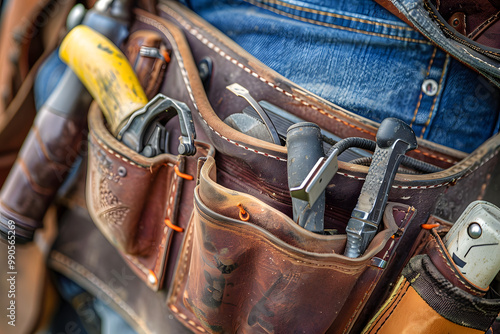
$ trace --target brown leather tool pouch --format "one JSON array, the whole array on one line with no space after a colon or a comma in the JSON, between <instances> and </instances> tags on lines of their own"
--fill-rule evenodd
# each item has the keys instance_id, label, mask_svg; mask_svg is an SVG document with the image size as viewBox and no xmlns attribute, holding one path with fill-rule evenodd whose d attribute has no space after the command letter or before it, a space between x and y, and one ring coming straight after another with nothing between
<instances>
[{"instance_id":1,"label":"brown leather tool pouch","mask_svg":"<svg viewBox=\"0 0 500 334\"><path fill-rule=\"evenodd\" d=\"M391 203L385 212L384 227L377 235L364 255L356 260L341 255L346 241L345 235L318 235L301 228L287 216L252 196L227 189L216 183L215 159L209 158L202 167L198 186L195 190L195 210L185 239L168 302L170 308L180 320L188 326L215 333L240 332L273 332L277 333L300 332L321 333L327 331L346 303L359 302L351 293L354 287L367 291L369 286L375 282L377 275L358 286L358 279L371 270L378 272L384 270L376 265L389 260L398 242L392 236L412 219L413 210L407 206Z\"/></svg>"},{"instance_id":2,"label":"brown leather tool pouch","mask_svg":"<svg viewBox=\"0 0 500 334\"><path fill-rule=\"evenodd\" d=\"M177 212L184 180L188 175L184 174L187 158L170 154L162 154L153 158L147 158L133 151L115 139L105 127L102 114L98 108L92 108L89 115L89 153L87 177L87 204L91 217L103 234L118 250L134 271L154 290L158 289L165 275L165 265L173 232L184 229L176 224ZM210 146L199 143L197 147L199 157L209 154ZM194 165L197 157L189 159Z\"/></svg>"},{"instance_id":3,"label":"brown leather tool pouch","mask_svg":"<svg viewBox=\"0 0 500 334\"><path fill-rule=\"evenodd\" d=\"M485 291L474 285L465 278L454 264L439 235L433 228L428 242L420 255L414 256L403 270L398 282L383 306L365 329L363 333L483 333L488 330L500 311L500 297L492 290Z\"/></svg>"}]
</instances>

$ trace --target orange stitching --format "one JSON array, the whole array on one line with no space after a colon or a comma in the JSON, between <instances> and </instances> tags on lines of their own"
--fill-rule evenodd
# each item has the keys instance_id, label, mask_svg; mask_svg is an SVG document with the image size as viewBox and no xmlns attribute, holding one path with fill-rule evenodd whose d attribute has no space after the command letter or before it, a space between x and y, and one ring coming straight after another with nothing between
<instances>
[{"instance_id":1,"label":"orange stitching","mask_svg":"<svg viewBox=\"0 0 500 334\"><path fill-rule=\"evenodd\" d=\"M423 224L422 223L421 228L427 230L431 230L431 229L439 227L441 225L438 223L434 223L436 224Z\"/></svg>"},{"instance_id":2,"label":"orange stitching","mask_svg":"<svg viewBox=\"0 0 500 334\"><path fill-rule=\"evenodd\" d=\"M426 131L427 127L430 123L434 110L435 105L438 97L441 92L442 88L442 84L444 76L447 71L446 69L448 65L449 61L449 56L450 55L446 54L446 59L445 64L444 64L442 73L438 86L438 91L435 97L434 98L428 118L423 128L421 133L420 138L422 138Z\"/></svg>"},{"instance_id":3,"label":"orange stitching","mask_svg":"<svg viewBox=\"0 0 500 334\"><path fill-rule=\"evenodd\" d=\"M310 8L294 5L289 4L278 0L271 0L267 1L265 0L261 0L260 3L266 3L264 2L275 4L305 12L327 16L349 20L351 21L365 23L377 26L381 26L393 29L406 30L411 31L415 31L411 28L406 26L400 26L391 24L381 23L375 21L364 19L357 18L352 16L342 15L334 13L312 9Z\"/></svg>"},{"instance_id":4,"label":"orange stitching","mask_svg":"<svg viewBox=\"0 0 500 334\"><path fill-rule=\"evenodd\" d=\"M241 220L246 222L247 221L250 219L250 214L244 210L244 209L241 203L237 203L236 205L239 209L240 211L239 213L239 217Z\"/></svg>"},{"instance_id":5,"label":"orange stitching","mask_svg":"<svg viewBox=\"0 0 500 334\"><path fill-rule=\"evenodd\" d=\"M409 42L425 44L431 44L425 40L421 40L410 38L406 38L397 36L389 35L378 33L370 32L358 29L350 28L342 26L317 21L292 14L290 14L267 5L251 0L244 0L249 3L254 5L265 9L283 16L291 17L290 18L305 22L322 26L343 30L374 36L392 39Z\"/></svg>"},{"instance_id":6,"label":"orange stitching","mask_svg":"<svg viewBox=\"0 0 500 334\"><path fill-rule=\"evenodd\" d=\"M413 117L411 121L410 126L411 127L416 119L417 114L421 103L421 100L423 96L423 91L421 90L419 97L419 98ZM434 61L436 53L437 53L437 47L434 47L434 49L429 63L425 77L428 77L430 72L430 70Z\"/></svg>"},{"instance_id":7,"label":"orange stitching","mask_svg":"<svg viewBox=\"0 0 500 334\"><path fill-rule=\"evenodd\" d=\"M166 63L169 63L171 60L169 53L165 50L161 50L161 54L162 54Z\"/></svg>"},{"instance_id":8,"label":"orange stitching","mask_svg":"<svg viewBox=\"0 0 500 334\"><path fill-rule=\"evenodd\" d=\"M175 173L180 177L187 180L191 180L195 179L191 175L180 172L180 171L177 165L175 165L174 168Z\"/></svg>"},{"instance_id":9,"label":"orange stitching","mask_svg":"<svg viewBox=\"0 0 500 334\"><path fill-rule=\"evenodd\" d=\"M470 283L467 283L469 282L463 280L458 274L457 276L456 270L450 265L450 261L446 255L443 252L441 245L437 239L438 237L437 235L431 234L431 235L436 241L436 247L440 256L442 257L444 261L447 266L451 271L456 278L463 284L466 289L472 293L477 293L477 291L470 287Z\"/></svg>"},{"instance_id":10,"label":"orange stitching","mask_svg":"<svg viewBox=\"0 0 500 334\"><path fill-rule=\"evenodd\" d=\"M184 228L181 227L173 224L167 217L164 221L167 226L173 230L180 233L184 232Z\"/></svg>"}]
</instances>

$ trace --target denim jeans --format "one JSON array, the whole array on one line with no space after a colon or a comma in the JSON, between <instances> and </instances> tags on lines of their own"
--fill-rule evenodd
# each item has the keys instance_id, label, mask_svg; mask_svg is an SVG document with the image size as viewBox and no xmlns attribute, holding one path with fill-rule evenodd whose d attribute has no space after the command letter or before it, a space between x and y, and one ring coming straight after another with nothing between
<instances>
[{"instance_id":1,"label":"denim jeans","mask_svg":"<svg viewBox=\"0 0 500 334\"><path fill-rule=\"evenodd\" d=\"M398 117L412 126L417 136L469 153L499 130L499 90L481 76L447 55L421 35L372 0L307 0L303 1L291 0L184 0L188 6L269 67L308 90L350 111L379 122L388 117Z\"/></svg>"}]
</instances>

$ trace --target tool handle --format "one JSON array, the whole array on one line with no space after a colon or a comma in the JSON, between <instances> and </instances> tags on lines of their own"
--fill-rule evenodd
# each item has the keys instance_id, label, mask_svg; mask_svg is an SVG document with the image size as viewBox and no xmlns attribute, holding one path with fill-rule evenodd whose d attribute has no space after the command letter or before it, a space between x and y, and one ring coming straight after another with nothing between
<instances>
[{"instance_id":1,"label":"tool handle","mask_svg":"<svg viewBox=\"0 0 500 334\"><path fill-rule=\"evenodd\" d=\"M0 232L4 237L11 219L15 224L16 239L21 243L31 241L35 230L42 226L42 220L49 206L68 173L76 158L82 150L81 145L85 132L86 115L82 111L90 105L91 99L83 86L70 70L67 70L56 90L42 107L36 116L35 121L3 186L0 195Z\"/></svg>"},{"instance_id":2,"label":"tool handle","mask_svg":"<svg viewBox=\"0 0 500 334\"><path fill-rule=\"evenodd\" d=\"M77 26L65 37L61 44L59 56L76 74L99 105L107 121L109 130L115 137L124 125L131 114L145 105L148 101L146 96L129 62L120 50L107 38L86 26Z\"/></svg>"},{"instance_id":3,"label":"tool handle","mask_svg":"<svg viewBox=\"0 0 500 334\"><path fill-rule=\"evenodd\" d=\"M300 186L320 157L324 156L322 137L320 128L316 124L307 122L302 122L292 125L287 131L287 162L288 184L290 189ZM319 196L317 201L311 207L307 201L292 197L293 215L293 219L301 226L310 231L323 234L324 226L325 196L324 189Z\"/></svg>"}]
</instances>

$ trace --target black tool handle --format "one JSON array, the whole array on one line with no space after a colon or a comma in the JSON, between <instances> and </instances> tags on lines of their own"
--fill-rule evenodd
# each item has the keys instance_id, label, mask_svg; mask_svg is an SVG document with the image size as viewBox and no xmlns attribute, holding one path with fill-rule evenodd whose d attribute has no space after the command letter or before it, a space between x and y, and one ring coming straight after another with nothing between
<instances>
[{"instance_id":1,"label":"black tool handle","mask_svg":"<svg viewBox=\"0 0 500 334\"><path fill-rule=\"evenodd\" d=\"M290 189L300 186L303 181L319 159L324 156L322 137L320 129L316 124L307 122L302 122L292 125L287 131L287 146L288 156L287 160L288 182ZM324 226L325 194L323 190L323 192L311 208L308 202L292 197L293 213L293 219L301 226L311 231L323 234Z\"/></svg>"}]
</instances>

